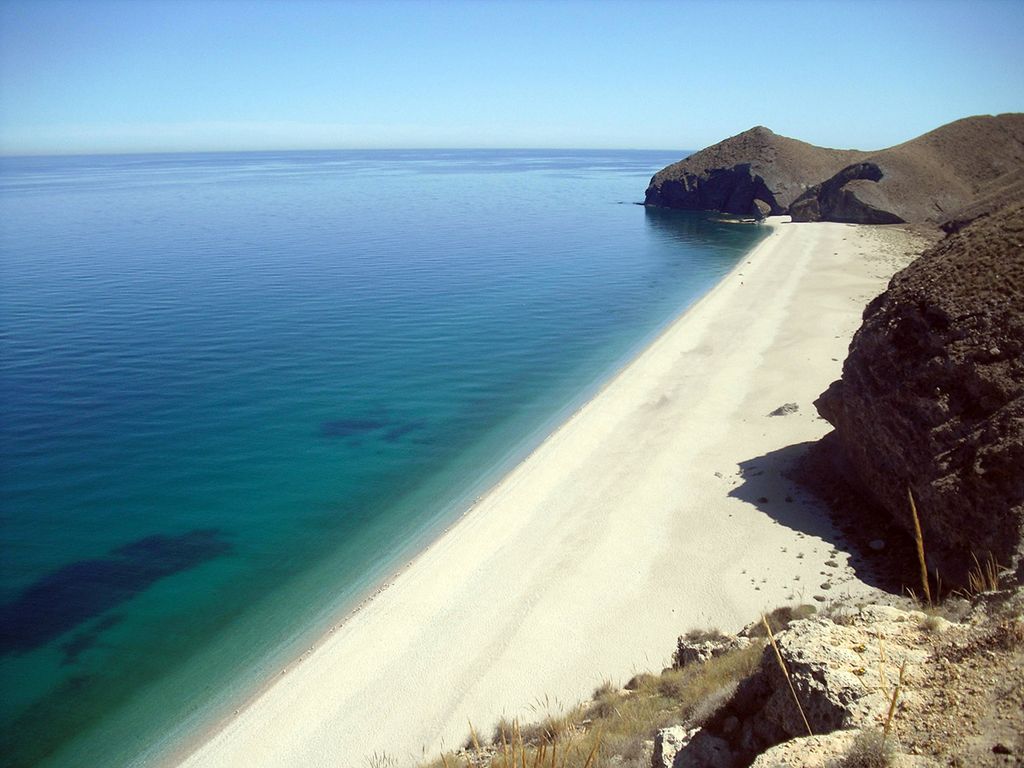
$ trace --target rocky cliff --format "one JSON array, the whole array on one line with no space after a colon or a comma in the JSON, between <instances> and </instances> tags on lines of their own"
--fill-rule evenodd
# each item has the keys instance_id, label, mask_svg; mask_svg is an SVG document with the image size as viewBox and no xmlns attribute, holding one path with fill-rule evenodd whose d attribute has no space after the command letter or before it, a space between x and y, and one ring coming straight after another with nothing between
<instances>
[{"instance_id":1,"label":"rocky cliff","mask_svg":"<svg viewBox=\"0 0 1024 768\"><path fill-rule=\"evenodd\" d=\"M857 161L863 153L854 151L825 149L779 135L759 126L700 151L658 172L652 179L645 194L645 204L662 207L698 210L713 210L741 215L779 214L788 213L790 204L811 185L836 173L845 166Z\"/></svg>"},{"instance_id":2,"label":"rocky cliff","mask_svg":"<svg viewBox=\"0 0 1024 768\"><path fill-rule=\"evenodd\" d=\"M990 556L1004 566L1021 566L1024 552L1024 203L1016 203L979 219L937 244L891 280L888 289L865 308L863 325L854 336L841 376L815 403L821 415L835 426L841 449L858 485L908 531L913 530L907 491L913 492L920 514L929 566L947 585L962 583L975 558L984 563Z\"/></svg>"},{"instance_id":3,"label":"rocky cliff","mask_svg":"<svg viewBox=\"0 0 1024 768\"><path fill-rule=\"evenodd\" d=\"M722 211L742 215L791 214L796 221L833 221L880 224L906 222L938 224L984 197L1018 183L1024 168L1024 113L964 118L891 148L871 152L826 149L775 134L759 126L699 152L656 173L646 191L645 204L673 208Z\"/></svg>"}]
</instances>

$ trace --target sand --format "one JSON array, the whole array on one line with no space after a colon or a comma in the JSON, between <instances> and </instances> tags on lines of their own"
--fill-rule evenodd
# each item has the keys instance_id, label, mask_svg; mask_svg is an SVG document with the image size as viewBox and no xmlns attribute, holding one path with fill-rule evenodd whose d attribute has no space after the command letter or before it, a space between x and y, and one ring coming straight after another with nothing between
<instances>
[{"instance_id":1,"label":"sand","mask_svg":"<svg viewBox=\"0 0 1024 768\"><path fill-rule=\"evenodd\" d=\"M829 430L811 403L837 375L864 305L908 259L915 244L902 230L835 224L791 224L776 220L772 232L729 276L669 328L372 600L287 671L185 760L187 766L357 766L384 752L401 766L462 743L471 722L486 734L500 715L536 720L546 709L583 700L604 679L623 682L637 671L658 670L669 663L677 636L693 626L736 630L765 610L787 602L824 601L869 592L819 502L782 475L807 446ZM791 402L796 412L768 415Z\"/></svg>"}]
</instances>

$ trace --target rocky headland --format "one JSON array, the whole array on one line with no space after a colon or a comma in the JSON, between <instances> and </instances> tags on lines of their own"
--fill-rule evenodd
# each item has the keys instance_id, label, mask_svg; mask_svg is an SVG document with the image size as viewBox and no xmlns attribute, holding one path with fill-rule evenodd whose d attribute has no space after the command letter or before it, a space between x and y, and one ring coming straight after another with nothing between
<instances>
[{"instance_id":1,"label":"rocky headland","mask_svg":"<svg viewBox=\"0 0 1024 768\"><path fill-rule=\"evenodd\" d=\"M989 198L1002 203L1020 191L1024 169L1024 114L1014 113L995 116L977 116L955 121L900 145L876 151L827 149L782 136L759 126L696 153L655 173L645 193L645 205L673 208L717 211L744 216L790 214L794 221L828 221L876 224L909 223L936 225L949 219L957 212Z\"/></svg>"}]
</instances>

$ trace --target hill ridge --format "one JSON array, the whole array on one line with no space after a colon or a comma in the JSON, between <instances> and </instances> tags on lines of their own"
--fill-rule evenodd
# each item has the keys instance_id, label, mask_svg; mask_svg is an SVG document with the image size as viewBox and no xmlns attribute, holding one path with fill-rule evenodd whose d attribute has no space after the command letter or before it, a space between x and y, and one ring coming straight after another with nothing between
<instances>
[{"instance_id":1,"label":"hill ridge","mask_svg":"<svg viewBox=\"0 0 1024 768\"><path fill-rule=\"evenodd\" d=\"M791 214L796 221L822 220L859 223L944 223L987 196L998 208L1001 187L1015 188L1015 181L1024 170L1024 112L964 117L892 147L870 151L826 148L781 135L759 125L702 150L655 173L645 194L645 204L660 207L717 211L747 216Z\"/></svg>"}]
</instances>

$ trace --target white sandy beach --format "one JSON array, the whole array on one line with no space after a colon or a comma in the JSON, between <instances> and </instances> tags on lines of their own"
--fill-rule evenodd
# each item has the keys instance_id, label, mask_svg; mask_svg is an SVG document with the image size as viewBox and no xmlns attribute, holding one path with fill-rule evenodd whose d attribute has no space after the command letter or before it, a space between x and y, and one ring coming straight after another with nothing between
<instances>
[{"instance_id":1,"label":"white sandy beach","mask_svg":"<svg viewBox=\"0 0 1024 768\"><path fill-rule=\"evenodd\" d=\"M836 378L864 305L910 257L914 244L903 231L836 224L780 224L719 286L675 323L378 595L298 662L183 762L189 766L356 766L385 751L403 766L464 741L469 721L486 734L500 715L531 720L542 714L543 702L573 704L606 678L623 682L634 672L668 665L677 635L697 625L734 630L778 604L866 591L840 550L837 569L824 564L842 544L816 501L780 474L801 450L790 447L817 439L829 429L811 403ZM790 402L799 410L779 417L767 414Z\"/></svg>"}]
</instances>

